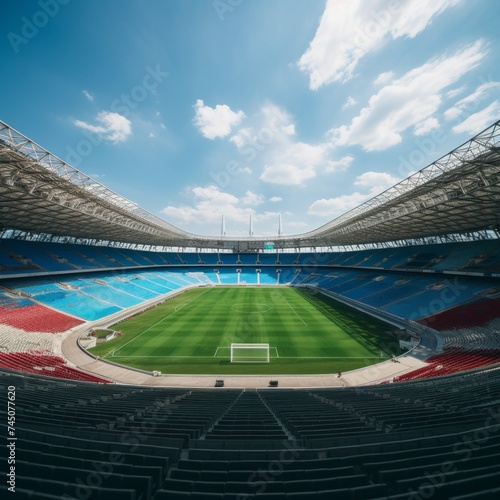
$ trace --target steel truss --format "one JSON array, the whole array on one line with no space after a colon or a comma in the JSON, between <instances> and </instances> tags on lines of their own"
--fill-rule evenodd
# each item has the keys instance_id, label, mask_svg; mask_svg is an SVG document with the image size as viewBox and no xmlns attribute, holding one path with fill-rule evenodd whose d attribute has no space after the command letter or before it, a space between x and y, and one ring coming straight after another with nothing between
<instances>
[{"instance_id":1,"label":"steel truss","mask_svg":"<svg viewBox=\"0 0 500 500\"><path fill-rule=\"evenodd\" d=\"M0 120L0 230L12 229L30 233L162 247L230 249L237 251L261 250L270 237L253 237L241 238L201 236L185 232L141 208L65 162ZM314 231L296 235L272 237L276 249L364 245L491 230L497 232L500 225L500 120L456 149L377 196Z\"/></svg>"}]
</instances>

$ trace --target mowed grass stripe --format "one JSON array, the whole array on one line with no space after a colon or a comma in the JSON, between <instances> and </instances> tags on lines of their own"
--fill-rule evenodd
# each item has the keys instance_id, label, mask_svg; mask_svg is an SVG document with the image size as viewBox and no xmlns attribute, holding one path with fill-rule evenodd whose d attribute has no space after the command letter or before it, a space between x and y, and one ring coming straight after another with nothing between
<instances>
[{"instance_id":1,"label":"mowed grass stripe","mask_svg":"<svg viewBox=\"0 0 500 500\"><path fill-rule=\"evenodd\" d=\"M213 345L209 340L217 339L212 348L216 348L222 341L217 333L224 330L220 323L220 317L227 318L226 314L214 316L206 311L213 311L217 304L226 310L228 303L224 298L214 303L199 302L191 307L189 311L185 310L181 320L177 319L172 330L176 338L172 340L170 334L166 338L171 347L167 350L161 349L162 345L152 339L144 344L141 338L141 346L129 345L127 350L146 350L151 347L156 349L155 354L186 356L190 350L190 346L184 346L182 354L179 348L178 340L184 337L183 333L190 334L191 346L197 346L196 352L191 351L193 356L206 354L206 347ZM269 339L264 331L271 323L266 321L263 313L249 313L238 316L239 324L235 331L238 337L244 336L248 342L263 342ZM289 315L285 315L284 319L276 325L279 331L290 333L289 339L298 342L305 340L308 346L297 347L289 354L299 356L304 347L310 347L310 338L304 338L300 335L294 335L296 328L293 317L291 322ZM250 295L259 301L261 294L255 294L256 289L243 289L242 299L244 304L252 304ZM165 338L164 331L164 326L161 321L156 327L160 338ZM220 290L226 295L235 289ZM216 320L219 326L214 333L213 325ZM116 352L115 355L124 355L124 351ZM323 352L323 346L319 346L319 354ZM321 326L316 325L315 330L321 330ZM321 337L317 336L316 341L320 341ZM187 324L186 331L182 326ZM200 308L202 317L198 315ZM255 311L260 309L254 306ZM284 298L280 294L279 299ZM284 299L285 303L290 303Z\"/></svg>"},{"instance_id":2,"label":"mowed grass stripe","mask_svg":"<svg viewBox=\"0 0 500 500\"><path fill-rule=\"evenodd\" d=\"M181 310L206 292L208 290L199 288L191 291L197 293L192 293L188 295L184 294L180 297L175 297L180 299L181 297L185 300L179 300L175 303L171 301L165 303L152 310L143 313L130 319L125 323L121 323L117 330L123 325L122 331L131 329L136 334L129 340L114 351L115 354L131 343L136 342L138 338L147 333L152 332L149 339L139 346L133 348L134 350L140 348L143 344L146 349L148 345L157 345L157 341L151 341L158 338L156 334L160 328L160 324L169 319L172 315L180 313ZM144 325L150 319L154 322L142 331L137 331L136 324Z\"/></svg>"},{"instance_id":3,"label":"mowed grass stripe","mask_svg":"<svg viewBox=\"0 0 500 500\"><path fill-rule=\"evenodd\" d=\"M91 352L118 362L147 370L159 370L165 373L231 373L235 374L266 373L332 373L369 365L380 360L378 337L382 346L388 342L383 333L388 326L356 311L337 309L337 305L298 289L282 287L251 287L241 286L192 289L142 314L113 327L122 330L122 336L108 343L98 345ZM272 357L271 363L246 365L229 363L229 347L232 342L265 342L278 350L279 358ZM213 357L219 347L226 348ZM368 330L366 340L361 336Z\"/></svg>"}]
</instances>

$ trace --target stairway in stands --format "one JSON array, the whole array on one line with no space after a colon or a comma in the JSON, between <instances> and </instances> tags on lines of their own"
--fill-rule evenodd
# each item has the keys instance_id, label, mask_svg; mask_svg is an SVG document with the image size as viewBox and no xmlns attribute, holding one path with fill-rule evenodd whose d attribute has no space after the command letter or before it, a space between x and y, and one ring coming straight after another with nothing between
<instances>
[{"instance_id":1,"label":"stairway in stands","mask_svg":"<svg viewBox=\"0 0 500 500\"><path fill-rule=\"evenodd\" d=\"M256 390L245 390L226 413L219 420L204 436L205 440L287 440L288 436L276 418L258 394Z\"/></svg>"}]
</instances>

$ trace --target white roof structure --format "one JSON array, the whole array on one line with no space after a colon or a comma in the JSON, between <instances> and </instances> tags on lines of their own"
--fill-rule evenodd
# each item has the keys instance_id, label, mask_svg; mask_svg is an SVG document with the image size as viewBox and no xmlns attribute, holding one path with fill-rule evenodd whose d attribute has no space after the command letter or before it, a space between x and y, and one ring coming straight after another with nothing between
<instances>
[{"instance_id":1,"label":"white roof structure","mask_svg":"<svg viewBox=\"0 0 500 500\"><path fill-rule=\"evenodd\" d=\"M203 236L186 232L148 212L76 169L0 120L0 230L12 229L31 233L142 245L220 249L232 249L241 251L262 249L271 238L250 236L241 238ZM306 233L289 236L276 236L273 242L276 248L328 247L376 243L485 230L498 230L500 226L500 120L461 146L382 193L317 229Z\"/></svg>"}]
</instances>

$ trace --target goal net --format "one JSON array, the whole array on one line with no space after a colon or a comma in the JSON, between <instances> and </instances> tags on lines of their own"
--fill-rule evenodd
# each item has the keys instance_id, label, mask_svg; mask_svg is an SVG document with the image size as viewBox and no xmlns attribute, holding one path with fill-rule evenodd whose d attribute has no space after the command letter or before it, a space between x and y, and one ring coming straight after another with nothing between
<instances>
[{"instance_id":1,"label":"goal net","mask_svg":"<svg viewBox=\"0 0 500 500\"><path fill-rule=\"evenodd\" d=\"M232 343L230 350L230 363L254 363L265 362L269 363L270 359L270 351L269 344L257 343Z\"/></svg>"}]
</instances>

